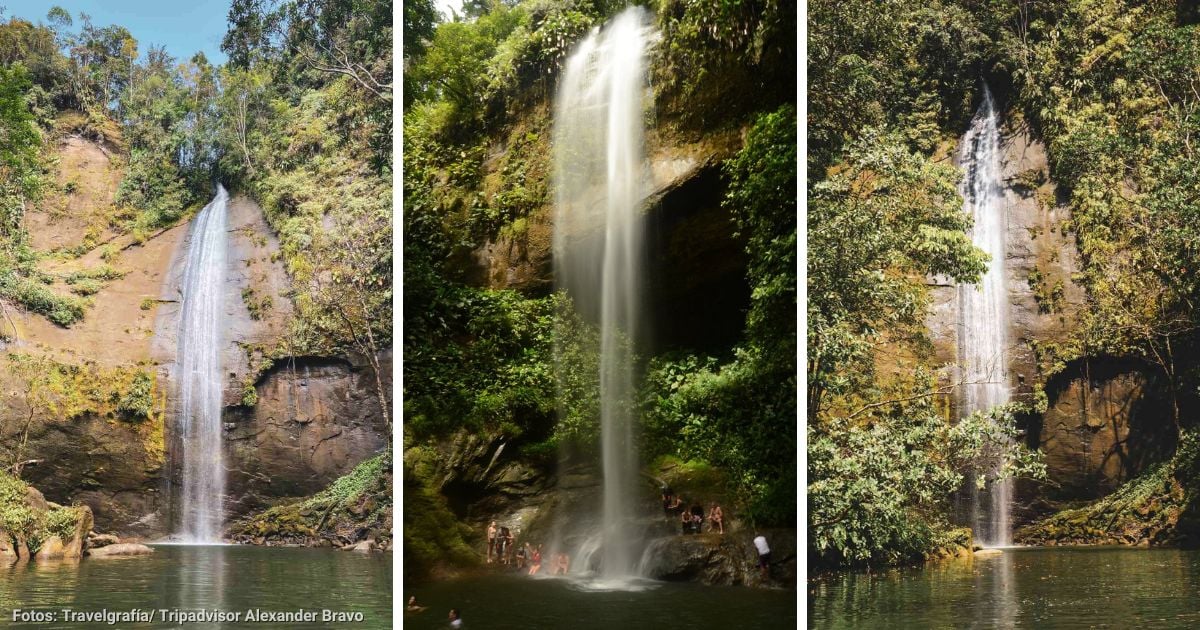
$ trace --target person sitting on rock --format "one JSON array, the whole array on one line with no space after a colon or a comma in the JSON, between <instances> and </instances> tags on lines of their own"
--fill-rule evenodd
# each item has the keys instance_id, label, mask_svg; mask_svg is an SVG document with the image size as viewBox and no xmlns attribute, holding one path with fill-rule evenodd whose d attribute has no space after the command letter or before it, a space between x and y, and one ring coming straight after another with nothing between
<instances>
[{"instance_id":1,"label":"person sitting on rock","mask_svg":"<svg viewBox=\"0 0 1200 630\"><path fill-rule=\"evenodd\" d=\"M698 534L701 533L704 520L704 511L700 504L694 504L690 510L692 517L693 529L694 533Z\"/></svg>"},{"instance_id":2,"label":"person sitting on rock","mask_svg":"<svg viewBox=\"0 0 1200 630\"><path fill-rule=\"evenodd\" d=\"M709 516L710 526L709 532L715 527L718 528L720 534L723 534L723 513L719 505L714 502L711 505Z\"/></svg>"},{"instance_id":3,"label":"person sitting on rock","mask_svg":"<svg viewBox=\"0 0 1200 630\"><path fill-rule=\"evenodd\" d=\"M523 547L517 549L516 554L516 566L518 569L522 569L526 566L526 561L529 556L529 544L525 543Z\"/></svg>"}]
</instances>

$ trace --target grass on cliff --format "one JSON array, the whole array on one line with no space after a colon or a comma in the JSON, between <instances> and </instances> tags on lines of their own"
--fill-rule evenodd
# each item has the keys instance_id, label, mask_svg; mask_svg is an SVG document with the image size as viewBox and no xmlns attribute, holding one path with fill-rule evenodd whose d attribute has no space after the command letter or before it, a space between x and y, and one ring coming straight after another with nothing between
<instances>
[{"instance_id":1,"label":"grass on cliff","mask_svg":"<svg viewBox=\"0 0 1200 630\"><path fill-rule=\"evenodd\" d=\"M1017 531L1016 540L1026 544L1054 545L1061 544L1171 544L1179 541L1181 520L1195 501L1197 477L1194 470L1200 450L1200 435L1186 433L1181 440L1179 448L1171 460L1155 465L1108 496L1084 507L1062 511Z\"/></svg>"}]
</instances>

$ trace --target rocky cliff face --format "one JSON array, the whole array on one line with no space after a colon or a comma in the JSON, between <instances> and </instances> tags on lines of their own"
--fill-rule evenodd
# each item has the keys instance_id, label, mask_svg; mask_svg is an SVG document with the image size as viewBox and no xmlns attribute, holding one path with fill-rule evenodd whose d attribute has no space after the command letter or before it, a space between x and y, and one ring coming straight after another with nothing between
<instances>
[{"instance_id":1,"label":"rocky cliff face","mask_svg":"<svg viewBox=\"0 0 1200 630\"><path fill-rule=\"evenodd\" d=\"M258 403L251 407L234 406L226 411L225 455L228 466L229 509L231 518L266 507L282 498L307 496L318 492L359 463L385 448L388 443L388 428L383 420L370 368L343 360L314 357L296 357L280 361L260 378L256 385ZM391 367L391 357L390 353L380 358L381 365ZM390 382L390 373L385 373L384 380Z\"/></svg>"},{"instance_id":2,"label":"rocky cliff face","mask_svg":"<svg viewBox=\"0 0 1200 630\"><path fill-rule=\"evenodd\" d=\"M368 367L341 358L293 356L267 361L267 356L287 352L287 325L291 314L290 281L279 259L279 244L256 203L241 195L232 197L228 207L229 234L224 297L226 339L221 361L227 378L224 386L225 453L228 475L226 508L231 519L268 506L279 500L314 494L387 445L388 430L374 392L374 381ZM178 247L162 290L162 306L156 322L155 353L164 382L173 385L183 276L188 242ZM172 386L166 400L167 417L173 420L179 391ZM179 469L166 471L170 482L178 479ZM169 452L180 445L168 439L168 461L174 461ZM390 369L390 352L381 362ZM168 436L175 426L168 421ZM383 377L390 384L390 372Z\"/></svg>"},{"instance_id":3,"label":"rocky cliff face","mask_svg":"<svg viewBox=\"0 0 1200 630\"><path fill-rule=\"evenodd\" d=\"M720 349L732 345L740 335L749 301L749 288L745 279L745 242L736 236L730 213L720 205L726 188L718 166L741 147L740 131L727 129L702 135L681 133L665 123L647 131L646 149L649 160L646 174L650 190L642 210L646 214L649 256L646 295L652 330L647 340L653 350L681 346L696 349ZM544 204L482 242L467 258L466 279L481 287L514 289L530 295L543 295L553 290L553 260L554 222L553 195L548 195ZM601 225L566 236L567 248L587 248L602 239ZM500 177L507 162L497 157L484 162L484 189L492 178ZM526 137L515 132L494 148L493 154L503 156ZM548 129L546 120L539 125L523 120L513 125L518 132L530 127ZM526 118L538 119L547 115L544 106L527 112ZM549 190L549 172L541 173L542 183ZM577 304L588 317L587 304ZM541 150L551 151L548 142Z\"/></svg>"},{"instance_id":4,"label":"rocky cliff face","mask_svg":"<svg viewBox=\"0 0 1200 630\"><path fill-rule=\"evenodd\" d=\"M60 253L38 263L57 292L78 291L71 274L102 272L82 320L63 328L36 314L6 308L5 337L0 344L8 362L0 367L0 455L10 460L31 460L21 475L60 504L83 503L94 513L97 530L154 538L170 531L170 467L176 391L174 377L181 281L189 234L187 223L144 236L144 241L111 230L114 194L124 171L105 145L72 135L58 142L57 189L24 217L35 249ZM229 205L229 253L225 295L227 342L222 354L227 376L224 392L232 513L239 514L283 498L313 494L387 444L388 427L381 419L370 370L342 358L296 357L266 369L266 353L287 354L287 326L291 311L289 279L279 260L279 244L257 205L245 196L234 196ZM130 418L120 407L135 382L145 382L145 417Z\"/></svg>"},{"instance_id":5,"label":"rocky cliff face","mask_svg":"<svg viewBox=\"0 0 1200 630\"><path fill-rule=\"evenodd\" d=\"M1074 238L1065 228L1070 218L1069 209L1051 181L1045 148L1024 123L1007 118L1001 136L1001 172L1005 182L1004 193L1005 205L1008 210L1006 240L1008 254L1005 262L1011 321L1009 356L1015 394L1019 399L1028 400L1037 381L1038 370L1035 349L1037 343L1066 340L1073 330L1077 313L1084 303L1083 289L1072 280L1079 268ZM931 283L932 306L929 324L937 362L954 363L960 359L957 347L960 291L973 290L936 280ZM950 153L957 156L957 148Z\"/></svg>"},{"instance_id":6,"label":"rocky cliff face","mask_svg":"<svg viewBox=\"0 0 1200 630\"><path fill-rule=\"evenodd\" d=\"M1038 371L1037 344L1065 342L1073 335L1080 310L1087 307L1083 288L1074 281L1080 269L1074 238L1069 231L1070 209L1050 178L1046 149L1017 115L1006 118L1001 140L1001 165L1008 216L1006 269L1011 320L1010 370L1016 401L1033 402L1036 386L1043 385L1048 410L1018 419L1030 447L1043 451L1049 479L1044 483L1019 482L1016 517L1024 522L1076 500L1100 498L1174 451L1173 438L1167 438L1169 418L1162 410L1164 388L1144 366L1100 357L1072 364L1049 380ZM947 364L957 362L959 291L968 290L935 279L931 281L932 309L928 319L936 362Z\"/></svg>"},{"instance_id":7,"label":"rocky cliff face","mask_svg":"<svg viewBox=\"0 0 1200 630\"><path fill-rule=\"evenodd\" d=\"M1050 473L1050 483L1025 485L1023 495L1036 498L1030 506L1032 514L1060 508L1074 500L1099 498L1112 492L1156 463L1168 459L1176 447L1167 389L1152 371L1136 363L1101 357L1074 362L1046 384L1048 408L1044 414L1030 418L1030 431L1036 435Z\"/></svg>"}]
</instances>

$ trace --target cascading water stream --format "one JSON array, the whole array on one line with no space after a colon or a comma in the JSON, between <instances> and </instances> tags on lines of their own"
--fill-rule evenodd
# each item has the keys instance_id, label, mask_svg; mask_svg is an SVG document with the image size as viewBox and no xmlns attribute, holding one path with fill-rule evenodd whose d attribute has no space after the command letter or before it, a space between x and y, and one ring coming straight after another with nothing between
<instances>
[{"instance_id":1,"label":"cascading water stream","mask_svg":"<svg viewBox=\"0 0 1200 630\"><path fill-rule=\"evenodd\" d=\"M980 411L985 412L1010 400L1008 360L1009 307L1005 271L1007 216L1000 165L999 115L989 89L985 84L983 100L962 143L961 162L965 171L960 191L964 199L964 211L973 216L972 241L991 257L986 271L978 284L959 286L960 314L959 351L964 380L961 402L964 415ZM996 464L990 461L975 472L989 479L983 490L972 482L972 521L976 539L986 548L1011 545L1011 519L1012 479L995 480Z\"/></svg>"},{"instance_id":2,"label":"cascading water stream","mask_svg":"<svg viewBox=\"0 0 1200 630\"><path fill-rule=\"evenodd\" d=\"M216 196L197 216L193 224L183 283L182 313L178 341L179 430L182 460L181 495L178 505L181 515L175 537L183 543L219 543L223 516L222 504L225 486L225 475L222 452L222 386L221 357L224 310L223 297L226 257L227 191L219 184Z\"/></svg>"},{"instance_id":3,"label":"cascading water stream","mask_svg":"<svg viewBox=\"0 0 1200 630\"><path fill-rule=\"evenodd\" d=\"M643 141L645 78L643 60L648 33L645 9L631 7L581 41L566 62L555 106L554 146L557 205L554 254L556 283L575 299L576 304L600 314L600 399L603 494L599 571L606 580L633 577L643 541L631 525L638 465L633 437L635 384L632 342L637 337L642 319L641 293L644 262L644 223L638 208L646 194L646 168ZM579 239L587 234L601 235L600 239Z\"/></svg>"}]
</instances>

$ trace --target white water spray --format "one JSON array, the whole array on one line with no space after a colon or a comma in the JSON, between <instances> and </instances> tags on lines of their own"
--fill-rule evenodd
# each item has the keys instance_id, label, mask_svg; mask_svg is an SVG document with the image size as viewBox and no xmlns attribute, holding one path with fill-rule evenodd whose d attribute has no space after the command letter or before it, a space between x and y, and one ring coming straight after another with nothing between
<instances>
[{"instance_id":1,"label":"white water spray","mask_svg":"<svg viewBox=\"0 0 1200 630\"><path fill-rule=\"evenodd\" d=\"M963 414L989 410L1010 400L1008 353L1009 308L1005 267L1007 218L1000 164L999 114L991 94L985 84L983 102L974 117L962 143L961 160L965 173L960 192L964 198L964 211L973 216L972 241L990 256L988 267L979 284L959 286L960 312L959 352L964 374L962 405ZM1011 527L1012 479L993 480L997 471L993 462L975 474L984 474L989 481L982 491L972 482L972 521L976 539L986 548L1011 545Z\"/></svg>"},{"instance_id":2,"label":"white water spray","mask_svg":"<svg viewBox=\"0 0 1200 630\"><path fill-rule=\"evenodd\" d=\"M645 9L633 6L615 17L603 30L594 30L576 48L565 64L555 108L554 148L557 201L554 256L556 281L583 308L600 312L600 388L603 491L600 574L607 580L633 577L642 542L632 523L638 464L633 437L635 387L632 342L637 337L642 319L641 294L644 262L644 222L638 210L646 194L646 168L643 141L643 102L646 92L643 60L648 33ZM587 234L602 234L601 239L577 239Z\"/></svg>"},{"instance_id":3,"label":"white water spray","mask_svg":"<svg viewBox=\"0 0 1200 630\"><path fill-rule=\"evenodd\" d=\"M182 312L178 343L179 427L183 465L181 480L182 494L178 506L182 515L178 523L177 538L183 543L219 543L223 516L222 502L225 488L225 475L222 451L222 388L221 353L223 346L223 294L226 260L227 191L219 184L216 197L198 214L193 224L184 278Z\"/></svg>"}]
</instances>

